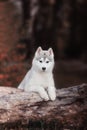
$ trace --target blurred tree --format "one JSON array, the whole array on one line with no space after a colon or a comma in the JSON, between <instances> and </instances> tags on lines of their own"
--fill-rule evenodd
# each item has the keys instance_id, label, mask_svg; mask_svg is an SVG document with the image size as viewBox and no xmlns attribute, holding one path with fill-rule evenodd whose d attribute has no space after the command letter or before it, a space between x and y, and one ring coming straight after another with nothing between
<instances>
[{"instance_id":1,"label":"blurred tree","mask_svg":"<svg viewBox=\"0 0 87 130\"><path fill-rule=\"evenodd\" d=\"M5 55L9 54L9 51L11 51L13 47L18 40L18 35L17 30L16 32L18 26L20 25L15 23L16 19L16 17L14 17L15 11L14 6L6 0L3 1L0 1L0 57L2 54ZM1 57L0 59L1 61Z\"/></svg>"},{"instance_id":2,"label":"blurred tree","mask_svg":"<svg viewBox=\"0 0 87 130\"><path fill-rule=\"evenodd\" d=\"M86 0L79 0L75 1L72 1L72 12L70 18L71 27L70 30L70 40L68 46L66 50L67 50L67 53L70 58L72 57L76 58L75 57L77 58L82 57L86 60L87 54L87 50L86 52L87 48L87 43L86 45L87 41L87 35L86 37L87 33L87 4Z\"/></svg>"}]
</instances>

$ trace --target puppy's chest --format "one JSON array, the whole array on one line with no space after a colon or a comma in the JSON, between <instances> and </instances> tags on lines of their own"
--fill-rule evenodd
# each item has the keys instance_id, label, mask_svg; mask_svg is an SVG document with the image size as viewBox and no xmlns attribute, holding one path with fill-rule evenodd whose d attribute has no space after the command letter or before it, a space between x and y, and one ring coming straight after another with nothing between
<instances>
[{"instance_id":1,"label":"puppy's chest","mask_svg":"<svg viewBox=\"0 0 87 130\"><path fill-rule=\"evenodd\" d=\"M52 79L51 75L45 74L41 75L43 74L36 74L36 76L35 74L33 78L32 76L33 83L40 85L44 87L46 87L50 84Z\"/></svg>"},{"instance_id":2,"label":"puppy's chest","mask_svg":"<svg viewBox=\"0 0 87 130\"><path fill-rule=\"evenodd\" d=\"M49 80L47 76L47 78L43 77L42 79L40 76L39 84L44 87L47 87L49 84Z\"/></svg>"}]
</instances>

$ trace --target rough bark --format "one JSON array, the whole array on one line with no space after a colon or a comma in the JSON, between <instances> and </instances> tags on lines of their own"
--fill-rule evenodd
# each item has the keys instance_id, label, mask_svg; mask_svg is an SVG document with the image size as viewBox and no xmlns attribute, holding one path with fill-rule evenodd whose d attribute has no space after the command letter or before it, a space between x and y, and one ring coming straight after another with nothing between
<instances>
[{"instance_id":1,"label":"rough bark","mask_svg":"<svg viewBox=\"0 0 87 130\"><path fill-rule=\"evenodd\" d=\"M17 88L4 87L0 87L0 130L8 130L12 129L19 130L27 130L32 128L33 130L36 129L45 129L49 130L53 129L58 130L66 130L64 129L73 130L86 130L87 128L87 84L83 84L81 85L75 86L67 88L59 89L57 91L57 97L56 101L53 102L51 101L46 102L41 99L38 95L39 94L25 92L21 90L15 89Z\"/></svg>"}]
</instances>

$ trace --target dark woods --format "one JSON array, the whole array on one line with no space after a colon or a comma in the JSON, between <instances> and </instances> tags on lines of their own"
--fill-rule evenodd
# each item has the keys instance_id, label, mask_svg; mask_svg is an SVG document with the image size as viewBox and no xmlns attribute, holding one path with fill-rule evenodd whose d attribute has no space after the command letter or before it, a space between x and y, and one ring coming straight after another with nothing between
<instances>
[{"instance_id":1,"label":"dark woods","mask_svg":"<svg viewBox=\"0 0 87 130\"><path fill-rule=\"evenodd\" d=\"M60 86L61 87L74 85L84 83L82 82L87 82L87 47L87 4L86 0L0 0L0 85L11 86L18 86L18 85L23 78L24 76L31 66L31 61L36 49L38 46L42 46L43 49L47 49L50 47L52 47L54 51L55 55L56 64L55 65L54 75L56 82L56 86ZM62 63L60 62L63 61Z\"/></svg>"},{"instance_id":2,"label":"dark woods","mask_svg":"<svg viewBox=\"0 0 87 130\"><path fill-rule=\"evenodd\" d=\"M1 28L0 38L2 39L2 34L3 30L5 32L5 36L9 37L9 38L9 41L7 37L6 41L7 39L6 45L8 41L12 43L11 39L12 40L16 43L22 45L26 45L25 50L21 49L20 48L20 52L27 52L26 57L27 58L29 58L34 52L38 46L42 46L43 49L47 49L51 46L53 48L55 53L56 59L59 58L59 59L64 58L80 58L86 61L87 53L87 36L86 38L87 30L87 4L86 0L6 0L2 1L2 0L0 2L0 14L1 18L0 23L0 30ZM0 40L1 44L3 44L2 40ZM3 24L5 29L2 29ZM12 38L8 36L11 34Z\"/></svg>"},{"instance_id":3,"label":"dark woods","mask_svg":"<svg viewBox=\"0 0 87 130\"><path fill-rule=\"evenodd\" d=\"M26 44L28 51L27 57L30 56L30 51L32 50L31 48L35 49L39 46L42 46L44 50L45 49L50 48L48 47L52 46L56 55L56 57L61 58L80 58L84 57L85 61L86 60L87 52L86 53L87 45L86 46L87 38L86 36L87 32L87 7L86 0L75 0L77 1L69 0L22 0L22 8L23 12L22 17L23 22L22 20L23 25L22 28L24 31L24 37L21 37L22 42L26 43Z\"/></svg>"}]
</instances>

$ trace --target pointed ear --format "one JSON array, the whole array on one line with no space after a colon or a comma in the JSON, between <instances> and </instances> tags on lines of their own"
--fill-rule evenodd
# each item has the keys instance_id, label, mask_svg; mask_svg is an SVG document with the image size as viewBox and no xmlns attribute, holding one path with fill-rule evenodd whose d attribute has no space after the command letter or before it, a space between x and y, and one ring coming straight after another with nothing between
<instances>
[{"instance_id":1,"label":"pointed ear","mask_svg":"<svg viewBox=\"0 0 87 130\"><path fill-rule=\"evenodd\" d=\"M49 48L48 51L50 56L54 57L53 49L51 48Z\"/></svg>"},{"instance_id":2,"label":"pointed ear","mask_svg":"<svg viewBox=\"0 0 87 130\"><path fill-rule=\"evenodd\" d=\"M40 47L38 47L35 54L37 57L38 53L39 55L42 50L42 48Z\"/></svg>"}]
</instances>

